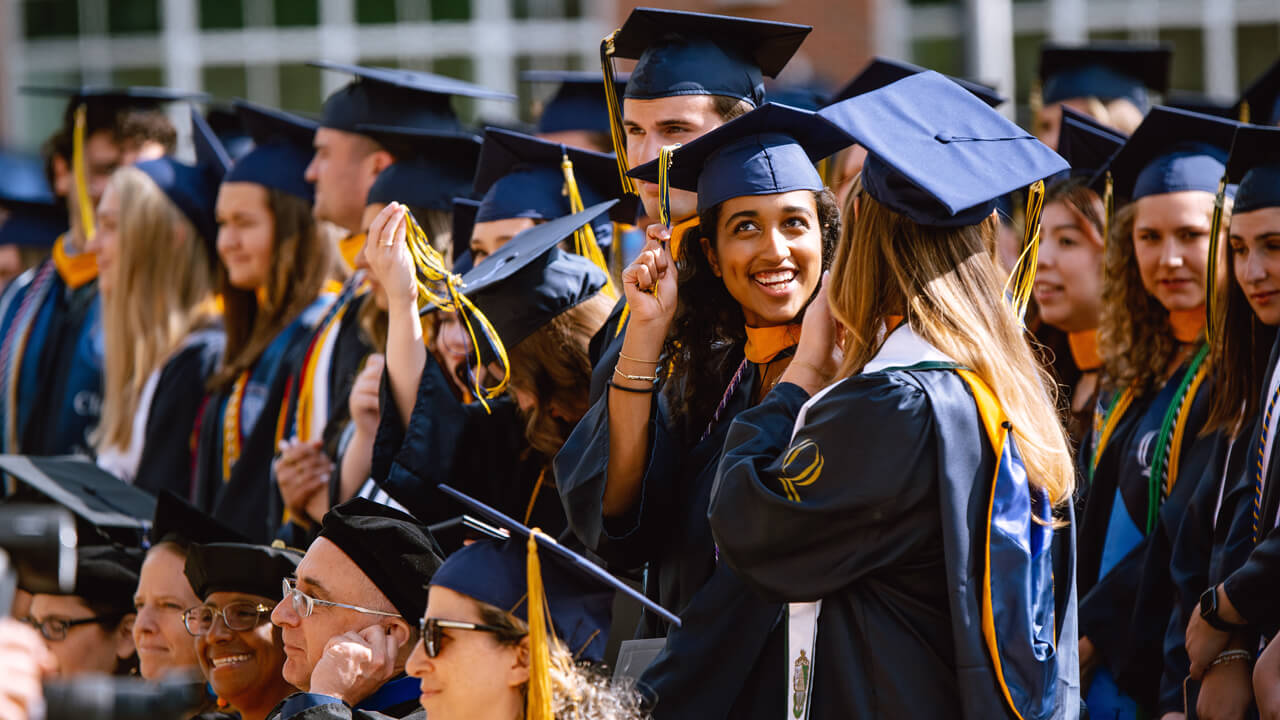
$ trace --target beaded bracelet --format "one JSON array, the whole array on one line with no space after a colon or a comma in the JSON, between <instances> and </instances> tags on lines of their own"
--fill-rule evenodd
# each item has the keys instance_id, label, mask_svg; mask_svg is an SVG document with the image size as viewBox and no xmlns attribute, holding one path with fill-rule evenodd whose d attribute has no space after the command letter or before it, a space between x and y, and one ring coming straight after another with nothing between
<instances>
[{"instance_id":1,"label":"beaded bracelet","mask_svg":"<svg viewBox=\"0 0 1280 720\"><path fill-rule=\"evenodd\" d=\"M1210 664L1210 668L1223 664L1239 661L1248 661L1252 659L1252 655L1249 651L1243 650L1230 650L1219 654Z\"/></svg>"},{"instance_id":2,"label":"beaded bracelet","mask_svg":"<svg viewBox=\"0 0 1280 720\"><path fill-rule=\"evenodd\" d=\"M625 379L637 382L644 382L657 383L658 379L657 375L650 376L636 375L632 375L624 373L616 366L614 372Z\"/></svg>"}]
</instances>

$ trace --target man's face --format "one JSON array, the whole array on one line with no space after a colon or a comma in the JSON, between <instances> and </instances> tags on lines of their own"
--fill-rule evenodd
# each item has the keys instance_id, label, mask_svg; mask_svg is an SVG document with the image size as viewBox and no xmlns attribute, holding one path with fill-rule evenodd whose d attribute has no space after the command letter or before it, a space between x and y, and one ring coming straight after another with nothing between
<instances>
[{"instance_id":1,"label":"man's face","mask_svg":"<svg viewBox=\"0 0 1280 720\"><path fill-rule=\"evenodd\" d=\"M370 139L358 134L322 127L317 130L314 141L315 154L305 173L306 180L315 184L315 201L313 213L317 219L331 222L354 234L359 232L368 192L377 176L391 161L390 154L380 149Z\"/></svg>"},{"instance_id":2,"label":"man's face","mask_svg":"<svg viewBox=\"0 0 1280 720\"><path fill-rule=\"evenodd\" d=\"M164 145L151 140L120 143L110 130L102 129L92 133L86 138L84 152L87 189L92 208L97 208L107 184L117 168L161 157L165 154ZM78 237L83 234L79 227L80 222L79 199L75 189L74 170L71 158L54 155L52 164L54 192L60 197L67 199L71 223Z\"/></svg>"},{"instance_id":3,"label":"man's face","mask_svg":"<svg viewBox=\"0 0 1280 720\"><path fill-rule=\"evenodd\" d=\"M286 658L282 672L286 681L304 691L309 690L311 674L322 655L329 640L347 632L357 632L374 625L388 625L394 618L367 614L345 608L314 604L312 615L300 618L287 597L276 606L271 616L272 622L281 628ZM296 570L297 588L313 598L354 605L373 610L395 613L396 609L342 549L322 536L312 544Z\"/></svg>"},{"instance_id":4,"label":"man's face","mask_svg":"<svg viewBox=\"0 0 1280 720\"><path fill-rule=\"evenodd\" d=\"M686 144L724 123L715 109L714 98L706 95L688 95L645 100L625 99L623 105L623 126L627 141L626 149L629 163L634 167L656 159L662 146L678 143ZM677 221L691 217L696 213L697 199L695 192L672 189L670 194L671 216ZM637 187L647 215L655 219L659 217L659 186L654 183L637 181Z\"/></svg>"}]
</instances>

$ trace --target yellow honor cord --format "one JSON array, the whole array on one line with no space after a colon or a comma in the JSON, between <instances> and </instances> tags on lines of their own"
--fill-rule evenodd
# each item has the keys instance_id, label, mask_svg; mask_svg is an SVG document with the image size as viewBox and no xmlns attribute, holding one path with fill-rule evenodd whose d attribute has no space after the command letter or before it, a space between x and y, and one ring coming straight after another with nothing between
<instances>
[{"instance_id":1,"label":"yellow honor cord","mask_svg":"<svg viewBox=\"0 0 1280 720\"><path fill-rule=\"evenodd\" d=\"M1024 221L1024 232L1023 251L1006 284L1005 292L1010 298L1015 315L1019 320L1023 319L1031 297L1037 267L1040 236L1039 222L1044 200L1045 190L1044 181L1040 180L1032 185L1029 192Z\"/></svg>"},{"instance_id":2,"label":"yellow honor cord","mask_svg":"<svg viewBox=\"0 0 1280 720\"><path fill-rule=\"evenodd\" d=\"M527 599L530 663L525 720L554 720L553 707L553 693L551 683L551 662L550 643L552 639L551 624L547 602L543 585L536 536L543 533L534 527L527 541Z\"/></svg>"},{"instance_id":3,"label":"yellow honor cord","mask_svg":"<svg viewBox=\"0 0 1280 720\"><path fill-rule=\"evenodd\" d=\"M574 231L574 253L589 259L606 274L606 285L603 292L612 299L616 299L618 295L611 279L609 269L590 222ZM571 215L582 211L585 207L576 178L572 161L568 158L567 151L562 147L562 161L561 166L565 180L564 192L568 197Z\"/></svg>"},{"instance_id":4,"label":"yellow honor cord","mask_svg":"<svg viewBox=\"0 0 1280 720\"><path fill-rule=\"evenodd\" d=\"M1239 115L1239 121L1246 124L1250 123L1251 117L1251 110L1249 102L1246 100L1242 100L1240 104Z\"/></svg>"},{"instance_id":5,"label":"yellow honor cord","mask_svg":"<svg viewBox=\"0 0 1280 720\"><path fill-rule=\"evenodd\" d=\"M419 308L430 303L445 312L457 312L462 319L473 347L478 356L480 347L477 331L485 338L493 349L503 370L503 377L498 384L487 388L480 383L479 367L473 374L473 386L477 399L487 411L491 410L487 401L497 398L506 390L510 377L510 365L507 352L495 329L485 315L460 291L461 277L449 271L440 253L433 247L411 213L406 212L406 243L414 259L419 300Z\"/></svg>"},{"instance_id":6,"label":"yellow honor cord","mask_svg":"<svg viewBox=\"0 0 1280 720\"><path fill-rule=\"evenodd\" d=\"M1225 315L1225 304L1218 296L1218 272L1221 228L1224 211L1226 187L1228 179L1225 173L1220 179L1215 197L1210 229L1210 240L1206 273L1206 336L1211 344L1214 341L1219 323L1218 315Z\"/></svg>"},{"instance_id":7,"label":"yellow honor cord","mask_svg":"<svg viewBox=\"0 0 1280 720\"><path fill-rule=\"evenodd\" d=\"M682 145L678 143L664 146L659 150L658 163L659 204L660 222L668 228L672 225L670 206L669 170L673 159L673 152Z\"/></svg>"},{"instance_id":8,"label":"yellow honor cord","mask_svg":"<svg viewBox=\"0 0 1280 720\"><path fill-rule=\"evenodd\" d=\"M86 242L91 241L94 236L94 210L89 196L86 163L85 159L86 127L87 121L86 116L87 110L85 105L81 104L75 111L72 160L75 189L84 238Z\"/></svg>"},{"instance_id":9,"label":"yellow honor cord","mask_svg":"<svg viewBox=\"0 0 1280 720\"><path fill-rule=\"evenodd\" d=\"M1114 178L1110 169L1108 169L1105 176L1104 194L1103 198L1104 208L1104 217L1103 240L1104 248L1110 241L1110 234L1114 213Z\"/></svg>"},{"instance_id":10,"label":"yellow honor cord","mask_svg":"<svg viewBox=\"0 0 1280 720\"><path fill-rule=\"evenodd\" d=\"M615 30L601 40L600 53L603 79L610 123L610 131L623 190L627 194L636 194L634 181L628 174L630 167L626 152L626 138L623 131L622 120L621 101L618 97L614 77L612 58L615 50L614 39L620 30Z\"/></svg>"}]
</instances>

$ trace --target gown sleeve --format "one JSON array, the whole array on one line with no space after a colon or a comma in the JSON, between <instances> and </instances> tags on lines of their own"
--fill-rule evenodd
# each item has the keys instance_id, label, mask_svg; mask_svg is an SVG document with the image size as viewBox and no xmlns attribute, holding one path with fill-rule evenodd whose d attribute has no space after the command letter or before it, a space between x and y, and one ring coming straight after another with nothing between
<instances>
[{"instance_id":1,"label":"gown sleeve","mask_svg":"<svg viewBox=\"0 0 1280 720\"><path fill-rule=\"evenodd\" d=\"M784 383L774 388L760 405L737 416L729 432L708 515L722 558L767 596L786 601L813 601L842 589L873 572L937 552L936 541L941 523L937 501L937 451L931 405L924 389L898 373L875 373L847 379L808 406L804 423L790 439L791 428L805 398L800 387Z\"/></svg>"},{"instance_id":2,"label":"gown sleeve","mask_svg":"<svg viewBox=\"0 0 1280 720\"><path fill-rule=\"evenodd\" d=\"M1237 611L1254 627L1269 635L1273 633L1280 623L1275 600L1280 594L1280 528L1275 528L1255 546L1244 564L1224 580L1224 591Z\"/></svg>"},{"instance_id":3,"label":"gown sleeve","mask_svg":"<svg viewBox=\"0 0 1280 720\"><path fill-rule=\"evenodd\" d=\"M216 367L225 345L225 336L220 332L209 331L208 337L185 348L170 360L160 374L147 421L145 439L134 484L154 494L167 489L185 499L193 494L194 455L191 438L205 399L205 383Z\"/></svg>"}]
</instances>

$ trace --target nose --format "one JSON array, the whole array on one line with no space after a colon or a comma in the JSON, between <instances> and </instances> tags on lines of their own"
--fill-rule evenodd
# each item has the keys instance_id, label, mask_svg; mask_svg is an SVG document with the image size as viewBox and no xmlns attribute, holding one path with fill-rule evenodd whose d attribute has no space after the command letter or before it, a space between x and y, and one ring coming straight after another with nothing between
<instances>
[{"instance_id":1,"label":"nose","mask_svg":"<svg viewBox=\"0 0 1280 720\"><path fill-rule=\"evenodd\" d=\"M1053 266L1056 260L1057 243L1051 239L1047 238L1039 244L1037 255L1037 270L1049 268Z\"/></svg>"},{"instance_id":2,"label":"nose","mask_svg":"<svg viewBox=\"0 0 1280 720\"><path fill-rule=\"evenodd\" d=\"M1183 257L1182 250L1175 238L1171 237L1167 237L1162 241L1161 252L1161 264L1166 267L1177 268L1183 266Z\"/></svg>"},{"instance_id":3,"label":"nose","mask_svg":"<svg viewBox=\"0 0 1280 720\"><path fill-rule=\"evenodd\" d=\"M318 165L317 158L314 154L304 172L304 180L310 183L315 183L318 177Z\"/></svg>"},{"instance_id":4,"label":"nose","mask_svg":"<svg viewBox=\"0 0 1280 720\"><path fill-rule=\"evenodd\" d=\"M234 632L226 625L224 616L220 613L213 617L211 624L205 636L208 642L224 642L229 640Z\"/></svg>"},{"instance_id":5,"label":"nose","mask_svg":"<svg viewBox=\"0 0 1280 720\"><path fill-rule=\"evenodd\" d=\"M144 604L137 612L133 631L137 634L156 633L158 626L155 615L155 610Z\"/></svg>"},{"instance_id":6,"label":"nose","mask_svg":"<svg viewBox=\"0 0 1280 720\"><path fill-rule=\"evenodd\" d=\"M406 673L411 676L421 678L427 673L430 667L430 663L425 651L424 641L420 637L412 651L405 666Z\"/></svg>"},{"instance_id":7,"label":"nose","mask_svg":"<svg viewBox=\"0 0 1280 720\"><path fill-rule=\"evenodd\" d=\"M287 597L278 603L271 613L271 620L274 625L281 627L295 627L298 623L299 618L293 610L291 600Z\"/></svg>"}]
</instances>

